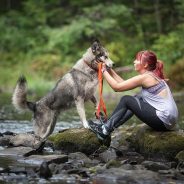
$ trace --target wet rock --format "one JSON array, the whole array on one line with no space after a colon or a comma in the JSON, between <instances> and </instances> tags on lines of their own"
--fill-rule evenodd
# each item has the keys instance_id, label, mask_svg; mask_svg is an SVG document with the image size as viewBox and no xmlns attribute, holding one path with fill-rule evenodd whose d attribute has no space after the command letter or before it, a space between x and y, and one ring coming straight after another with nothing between
<instances>
[{"instance_id":1,"label":"wet rock","mask_svg":"<svg viewBox=\"0 0 184 184\"><path fill-rule=\"evenodd\" d=\"M26 169L23 167L11 167L9 171L8 172L8 173L21 174L27 174Z\"/></svg>"},{"instance_id":2,"label":"wet rock","mask_svg":"<svg viewBox=\"0 0 184 184\"><path fill-rule=\"evenodd\" d=\"M81 160L85 160L90 161L90 160L84 153L78 152L74 152L76 153L70 153L68 156L69 159Z\"/></svg>"},{"instance_id":3,"label":"wet rock","mask_svg":"<svg viewBox=\"0 0 184 184\"><path fill-rule=\"evenodd\" d=\"M33 150L32 148L26 147L20 147L22 146L18 147L6 148L2 150L0 150L0 155L9 156L13 156L17 157L22 156L23 158L23 155Z\"/></svg>"},{"instance_id":4,"label":"wet rock","mask_svg":"<svg viewBox=\"0 0 184 184\"><path fill-rule=\"evenodd\" d=\"M39 176L43 178L47 179L53 176L52 175L50 168L49 170L48 163L47 162L43 162L40 167L39 170Z\"/></svg>"},{"instance_id":5,"label":"wet rock","mask_svg":"<svg viewBox=\"0 0 184 184\"><path fill-rule=\"evenodd\" d=\"M89 177L89 175L86 169L70 169L72 170L68 170L67 173L68 174L76 174L82 177Z\"/></svg>"},{"instance_id":6,"label":"wet rock","mask_svg":"<svg viewBox=\"0 0 184 184\"><path fill-rule=\"evenodd\" d=\"M136 165L131 164L127 163L124 162L124 164L121 160L121 165L122 163L121 167L122 169L129 170L145 170L145 167L141 165L138 164Z\"/></svg>"},{"instance_id":7,"label":"wet rock","mask_svg":"<svg viewBox=\"0 0 184 184\"><path fill-rule=\"evenodd\" d=\"M126 161L124 161L127 165L127 163L133 165L140 164L144 161L144 157L140 154L136 152L134 152L130 151L126 153L124 157L125 158L127 158Z\"/></svg>"},{"instance_id":8,"label":"wet rock","mask_svg":"<svg viewBox=\"0 0 184 184\"><path fill-rule=\"evenodd\" d=\"M177 169L172 169L168 170L159 170L158 173L163 176L164 176L164 181L167 181L167 177L169 181L170 180L171 181L172 179L174 183L180 183L178 184L183 183L184 177L184 175L176 170Z\"/></svg>"},{"instance_id":9,"label":"wet rock","mask_svg":"<svg viewBox=\"0 0 184 184\"><path fill-rule=\"evenodd\" d=\"M103 173L106 169L106 165L100 163L100 164L97 165L90 168L89 167L89 172L93 174L99 174Z\"/></svg>"},{"instance_id":10,"label":"wet rock","mask_svg":"<svg viewBox=\"0 0 184 184\"><path fill-rule=\"evenodd\" d=\"M12 136L10 140L10 144L13 146L22 146L31 147L35 149L39 148L42 142L42 140L37 136L33 134L27 133L22 133L18 134L14 136Z\"/></svg>"},{"instance_id":11,"label":"wet rock","mask_svg":"<svg viewBox=\"0 0 184 184\"><path fill-rule=\"evenodd\" d=\"M22 158L18 160L21 163L25 163L33 165L38 165L39 167L42 163L46 162L45 163L49 164L54 163L59 164L64 163L68 161L68 156L66 155L31 155L30 157Z\"/></svg>"},{"instance_id":12,"label":"wet rock","mask_svg":"<svg viewBox=\"0 0 184 184\"><path fill-rule=\"evenodd\" d=\"M74 152L76 153L70 153L68 156L69 159L82 162L83 164L83 166L88 167L90 167L100 162L97 160L92 160L89 158L83 153L79 152Z\"/></svg>"},{"instance_id":13,"label":"wet rock","mask_svg":"<svg viewBox=\"0 0 184 184\"><path fill-rule=\"evenodd\" d=\"M118 183L134 183L138 184L143 183L152 184L159 183L160 178L159 177L157 173L151 171L145 170L128 170L121 168L109 168L111 169L104 170L104 172L100 174L95 175L93 178L93 182L96 183L100 183L102 184L109 183L113 184Z\"/></svg>"},{"instance_id":14,"label":"wet rock","mask_svg":"<svg viewBox=\"0 0 184 184\"><path fill-rule=\"evenodd\" d=\"M112 148L110 148L104 152L99 154L99 157L101 161L106 163L107 162L111 160L115 160L117 158L116 151Z\"/></svg>"},{"instance_id":15,"label":"wet rock","mask_svg":"<svg viewBox=\"0 0 184 184\"><path fill-rule=\"evenodd\" d=\"M7 135L12 136L16 135L16 134L10 131L7 131L3 133L3 135Z\"/></svg>"},{"instance_id":16,"label":"wet rock","mask_svg":"<svg viewBox=\"0 0 184 184\"><path fill-rule=\"evenodd\" d=\"M183 172L184 174L184 162L182 161L178 163L177 168L178 170Z\"/></svg>"},{"instance_id":17,"label":"wet rock","mask_svg":"<svg viewBox=\"0 0 184 184\"><path fill-rule=\"evenodd\" d=\"M138 153L133 151L128 151L125 155L129 157L140 157L142 155Z\"/></svg>"},{"instance_id":18,"label":"wet rock","mask_svg":"<svg viewBox=\"0 0 184 184\"><path fill-rule=\"evenodd\" d=\"M155 171L162 170L169 170L170 168L170 166L164 163L160 162L146 161L145 161L141 163L143 164L142 165L149 170Z\"/></svg>"},{"instance_id":19,"label":"wet rock","mask_svg":"<svg viewBox=\"0 0 184 184\"><path fill-rule=\"evenodd\" d=\"M27 167L26 166L27 177L32 178L38 178L39 176L35 168Z\"/></svg>"},{"instance_id":20,"label":"wet rock","mask_svg":"<svg viewBox=\"0 0 184 184\"><path fill-rule=\"evenodd\" d=\"M114 148L116 151L117 156L125 156L128 151L129 151L129 147L127 146L122 145L117 148Z\"/></svg>"},{"instance_id":21,"label":"wet rock","mask_svg":"<svg viewBox=\"0 0 184 184\"><path fill-rule=\"evenodd\" d=\"M55 149L60 150L61 150L68 153L77 152L82 152L88 155L89 155L95 152L100 146L104 144L109 146L110 144L110 138L103 142L99 140L95 134L91 131L87 129L81 128L72 128L59 133L54 134L48 137L49 141L53 142Z\"/></svg>"},{"instance_id":22,"label":"wet rock","mask_svg":"<svg viewBox=\"0 0 184 184\"><path fill-rule=\"evenodd\" d=\"M117 168L121 166L121 162L117 160L110 160L110 161L106 163L106 167L107 169L112 168Z\"/></svg>"},{"instance_id":23,"label":"wet rock","mask_svg":"<svg viewBox=\"0 0 184 184\"><path fill-rule=\"evenodd\" d=\"M184 162L184 150L181 151L177 154L175 158L180 162Z\"/></svg>"},{"instance_id":24,"label":"wet rock","mask_svg":"<svg viewBox=\"0 0 184 184\"><path fill-rule=\"evenodd\" d=\"M0 137L0 146L9 146L10 144L10 140L11 136L4 136L4 135Z\"/></svg>"}]
</instances>

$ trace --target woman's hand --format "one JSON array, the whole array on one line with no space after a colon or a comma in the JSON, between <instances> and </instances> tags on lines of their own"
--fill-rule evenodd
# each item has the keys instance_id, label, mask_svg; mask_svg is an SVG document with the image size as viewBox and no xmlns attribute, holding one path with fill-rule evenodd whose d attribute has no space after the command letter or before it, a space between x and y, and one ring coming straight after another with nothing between
<instances>
[{"instance_id":1,"label":"woman's hand","mask_svg":"<svg viewBox=\"0 0 184 184\"><path fill-rule=\"evenodd\" d=\"M102 69L101 70L103 74L106 70L107 72L107 68L105 63L102 64Z\"/></svg>"}]
</instances>

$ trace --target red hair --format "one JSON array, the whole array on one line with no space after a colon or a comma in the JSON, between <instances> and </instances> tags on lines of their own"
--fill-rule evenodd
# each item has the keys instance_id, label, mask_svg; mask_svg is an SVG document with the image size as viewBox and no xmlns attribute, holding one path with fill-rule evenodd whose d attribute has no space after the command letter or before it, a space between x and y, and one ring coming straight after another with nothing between
<instances>
[{"instance_id":1,"label":"red hair","mask_svg":"<svg viewBox=\"0 0 184 184\"><path fill-rule=\"evenodd\" d=\"M142 62L140 63L147 63L148 65L148 70L153 72L156 76L162 79L164 79L163 68L163 63L161 61L157 60L157 57L155 53L151 51L145 50L147 51L141 51L136 54L136 59L140 61Z\"/></svg>"}]
</instances>

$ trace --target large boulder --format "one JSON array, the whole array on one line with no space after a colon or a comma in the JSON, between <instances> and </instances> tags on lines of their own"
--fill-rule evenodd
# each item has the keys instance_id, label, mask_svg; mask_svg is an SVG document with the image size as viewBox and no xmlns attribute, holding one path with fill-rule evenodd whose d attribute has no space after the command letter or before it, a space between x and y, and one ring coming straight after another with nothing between
<instances>
[{"instance_id":1,"label":"large boulder","mask_svg":"<svg viewBox=\"0 0 184 184\"><path fill-rule=\"evenodd\" d=\"M52 142L56 150L62 150L62 151L67 153L78 152L82 152L88 155L92 154L93 153L100 148L100 146L104 145L109 146L111 141L110 136L107 140L103 141L99 140L95 134L91 131L87 129L81 128L71 128L59 133L52 134L52 135L48 137L48 140Z\"/></svg>"},{"instance_id":2,"label":"large boulder","mask_svg":"<svg viewBox=\"0 0 184 184\"><path fill-rule=\"evenodd\" d=\"M166 159L173 160L180 151L184 150L184 132L181 130L174 131L160 132L154 130L145 125L143 126L136 126L135 128L131 129L131 134L129 131L129 136L126 136L126 141L127 141L139 152L143 154L149 158L164 159Z\"/></svg>"}]
</instances>

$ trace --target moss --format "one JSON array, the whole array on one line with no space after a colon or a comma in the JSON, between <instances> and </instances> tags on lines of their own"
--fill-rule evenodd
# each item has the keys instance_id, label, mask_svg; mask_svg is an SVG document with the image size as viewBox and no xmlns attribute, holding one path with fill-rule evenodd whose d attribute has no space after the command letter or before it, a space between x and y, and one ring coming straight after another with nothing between
<instances>
[{"instance_id":1,"label":"moss","mask_svg":"<svg viewBox=\"0 0 184 184\"><path fill-rule=\"evenodd\" d=\"M175 158L180 162L184 162L184 150L181 151L177 154Z\"/></svg>"},{"instance_id":2,"label":"moss","mask_svg":"<svg viewBox=\"0 0 184 184\"><path fill-rule=\"evenodd\" d=\"M95 167L91 167L90 169L89 167L89 172L93 174L96 174L97 170L97 168Z\"/></svg>"},{"instance_id":3,"label":"moss","mask_svg":"<svg viewBox=\"0 0 184 184\"><path fill-rule=\"evenodd\" d=\"M114 160L110 160L106 165L107 170L108 169L114 167L112 168L117 168L121 166L121 165L120 161Z\"/></svg>"},{"instance_id":4,"label":"moss","mask_svg":"<svg viewBox=\"0 0 184 184\"><path fill-rule=\"evenodd\" d=\"M63 132L51 135L49 138L49 140L53 142L56 149L62 150L68 152L74 152L78 151L82 152L86 154L91 154L96 150L102 145L104 144L109 145L110 143L109 141L105 142L101 142L96 136L94 133L89 130L82 128L84 129L69 129Z\"/></svg>"},{"instance_id":5,"label":"moss","mask_svg":"<svg viewBox=\"0 0 184 184\"><path fill-rule=\"evenodd\" d=\"M148 156L155 157L159 157L169 159L173 159L179 151L183 150L184 146L184 134L183 134L178 131L158 132L145 126L145 127L140 128L133 133L129 138L129 140L139 152L143 153Z\"/></svg>"},{"instance_id":6,"label":"moss","mask_svg":"<svg viewBox=\"0 0 184 184\"><path fill-rule=\"evenodd\" d=\"M136 136L137 131L140 130L141 127L143 127L142 123L141 125L136 125L136 126L134 125L120 128L119 131L119 136L118 141L120 146L127 146L134 147L135 149L137 139Z\"/></svg>"}]
</instances>

